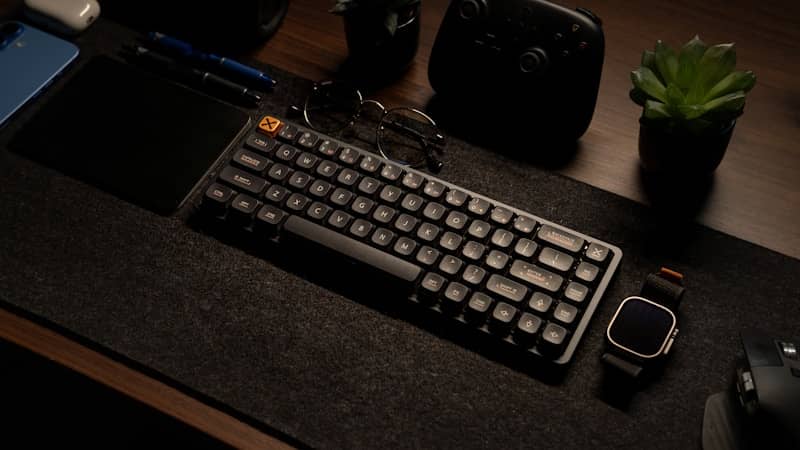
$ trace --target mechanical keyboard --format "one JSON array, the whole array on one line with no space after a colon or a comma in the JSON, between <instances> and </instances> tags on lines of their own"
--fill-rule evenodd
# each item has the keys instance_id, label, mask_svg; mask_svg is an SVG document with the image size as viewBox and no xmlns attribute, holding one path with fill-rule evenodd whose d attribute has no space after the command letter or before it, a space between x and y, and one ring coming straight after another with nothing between
<instances>
[{"instance_id":1,"label":"mechanical keyboard","mask_svg":"<svg viewBox=\"0 0 800 450\"><path fill-rule=\"evenodd\" d=\"M620 249L612 245L353 146L274 116L265 116L221 164L202 195L202 217L268 240L279 247L301 244L305 248L319 248L336 261L351 262L390 283L388 291L407 302L411 316L424 313L433 331L446 326L470 339L456 339L492 356L501 354L515 366L535 370L567 367L622 257Z\"/></svg>"}]
</instances>

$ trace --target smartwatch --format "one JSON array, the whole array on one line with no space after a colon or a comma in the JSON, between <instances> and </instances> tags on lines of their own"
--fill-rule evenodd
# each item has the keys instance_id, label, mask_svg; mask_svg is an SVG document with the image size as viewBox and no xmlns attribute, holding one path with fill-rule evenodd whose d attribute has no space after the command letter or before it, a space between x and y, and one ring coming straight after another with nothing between
<instances>
[{"instance_id":1,"label":"smartwatch","mask_svg":"<svg viewBox=\"0 0 800 450\"><path fill-rule=\"evenodd\" d=\"M622 386L635 387L659 372L678 334L676 311L685 291L682 274L666 268L661 268L659 272L648 275L638 296L630 296L622 301L609 324L606 333L606 349L602 357L602 361L610 378L616 379Z\"/></svg>"}]
</instances>

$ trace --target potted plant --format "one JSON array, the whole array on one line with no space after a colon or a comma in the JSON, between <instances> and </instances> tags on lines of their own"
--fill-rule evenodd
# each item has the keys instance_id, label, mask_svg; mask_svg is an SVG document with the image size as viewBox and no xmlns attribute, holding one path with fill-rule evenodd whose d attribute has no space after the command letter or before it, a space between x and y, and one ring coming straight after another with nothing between
<instances>
[{"instance_id":1,"label":"potted plant","mask_svg":"<svg viewBox=\"0 0 800 450\"><path fill-rule=\"evenodd\" d=\"M420 30L420 0L337 0L330 12L343 16L345 32L351 63L383 75L392 72L396 73L408 66L415 56L418 46Z\"/></svg>"},{"instance_id":2,"label":"potted plant","mask_svg":"<svg viewBox=\"0 0 800 450\"><path fill-rule=\"evenodd\" d=\"M640 119L639 150L641 163L646 172L659 174L702 177L712 173L722 160L738 117L743 113L746 93L755 85L756 77L751 71L735 71L736 60L735 45L730 43L708 46L696 36L677 52L661 41L656 42L655 51L643 51L641 66L630 74L634 88L630 92L631 99L644 108Z\"/></svg>"}]
</instances>

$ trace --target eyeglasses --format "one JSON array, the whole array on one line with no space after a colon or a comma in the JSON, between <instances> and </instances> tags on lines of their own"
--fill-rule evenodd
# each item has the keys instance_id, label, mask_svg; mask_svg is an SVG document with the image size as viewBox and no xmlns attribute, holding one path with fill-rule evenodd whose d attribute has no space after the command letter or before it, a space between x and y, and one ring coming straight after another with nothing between
<instances>
[{"instance_id":1,"label":"eyeglasses","mask_svg":"<svg viewBox=\"0 0 800 450\"><path fill-rule=\"evenodd\" d=\"M417 168L425 166L434 173L439 172L443 166L437 155L442 153L445 139L432 119L426 114L416 109L408 107L400 107L388 109L376 100L364 100L359 90L340 82L326 81L315 84L302 109L302 114L306 125L315 130L329 135L341 132L353 126L366 110L365 106L373 106L378 112L375 143L381 156L397 163ZM299 112L300 108L293 106L292 110Z\"/></svg>"}]
</instances>

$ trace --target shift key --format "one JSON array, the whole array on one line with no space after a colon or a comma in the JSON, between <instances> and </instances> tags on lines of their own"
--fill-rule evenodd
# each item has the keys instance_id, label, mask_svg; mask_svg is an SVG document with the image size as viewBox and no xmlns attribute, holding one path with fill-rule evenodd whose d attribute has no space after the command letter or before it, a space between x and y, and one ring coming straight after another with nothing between
<instances>
[{"instance_id":1,"label":"shift key","mask_svg":"<svg viewBox=\"0 0 800 450\"><path fill-rule=\"evenodd\" d=\"M559 290L563 282L563 278L561 276L532 264L526 263L520 260L515 260L510 270L510 275L516 278L551 292L555 292Z\"/></svg>"},{"instance_id":2,"label":"shift key","mask_svg":"<svg viewBox=\"0 0 800 450\"><path fill-rule=\"evenodd\" d=\"M267 185L267 181L257 176L248 173L242 170L227 165L219 174L219 179L222 180L236 188L246 191L252 194L257 195L261 193Z\"/></svg>"},{"instance_id":3,"label":"shift key","mask_svg":"<svg viewBox=\"0 0 800 450\"><path fill-rule=\"evenodd\" d=\"M524 299L527 293L528 288L521 284L496 274L490 277L486 286L488 290L505 298L518 303Z\"/></svg>"},{"instance_id":4,"label":"shift key","mask_svg":"<svg viewBox=\"0 0 800 450\"><path fill-rule=\"evenodd\" d=\"M572 253L575 253L582 249L584 243L584 239L565 231L549 225L543 225L538 232L537 237L546 242L564 249Z\"/></svg>"}]
</instances>

